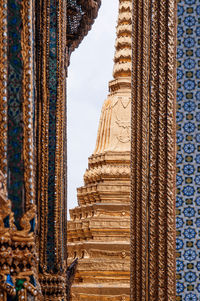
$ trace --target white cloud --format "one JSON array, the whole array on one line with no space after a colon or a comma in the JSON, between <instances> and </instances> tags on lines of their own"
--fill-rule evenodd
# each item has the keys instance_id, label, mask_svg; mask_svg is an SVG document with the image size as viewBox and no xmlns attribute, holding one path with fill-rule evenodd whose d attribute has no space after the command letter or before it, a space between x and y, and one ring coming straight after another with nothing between
<instances>
[{"instance_id":1,"label":"white cloud","mask_svg":"<svg viewBox=\"0 0 200 301\"><path fill-rule=\"evenodd\" d=\"M102 0L102 5L100 9L98 17L92 29L79 47L72 55L69 70L68 68L67 91L68 123L68 209L77 206L76 188L83 185L83 176L88 163L88 158L94 150L95 146L98 126L102 104L107 96L108 92L108 83L112 78L115 36L115 29L117 20L118 4L119 0Z\"/></svg>"}]
</instances>

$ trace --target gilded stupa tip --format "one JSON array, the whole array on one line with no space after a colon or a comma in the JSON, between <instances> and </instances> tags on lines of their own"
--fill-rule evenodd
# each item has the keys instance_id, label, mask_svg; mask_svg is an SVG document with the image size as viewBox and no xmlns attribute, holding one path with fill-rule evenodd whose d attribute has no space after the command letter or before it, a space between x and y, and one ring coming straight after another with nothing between
<instances>
[{"instance_id":1,"label":"gilded stupa tip","mask_svg":"<svg viewBox=\"0 0 200 301\"><path fill-rule=\"evenodd\" d=\"M94 151L93 155L101 154L107 152L130 152L130 131L131 109L131 42L132 24L131 20L132 4L132 0L119 0L119 9L118 20L116 30L116 41L115 46L114 67L113 74L114 80L109 82L109 94L103 105L100 120L95 151Z\"/></svg>"},{"instance_id":2,"label":"gilded stupa tip","mask_svg":"<svg viewBox=\"0 0 200 301\"><path fill-rule=\"evenodd\" d=\"M123 77L130 77L131 75L131 40L132 24L131 20L132 2L131 0L120 0L119 3L119 8L118 21L117 25L116 30L117 35L115 45L115 51L114 62L113 75L114 79L120 78Z\"/></svg>"}]
</instances>

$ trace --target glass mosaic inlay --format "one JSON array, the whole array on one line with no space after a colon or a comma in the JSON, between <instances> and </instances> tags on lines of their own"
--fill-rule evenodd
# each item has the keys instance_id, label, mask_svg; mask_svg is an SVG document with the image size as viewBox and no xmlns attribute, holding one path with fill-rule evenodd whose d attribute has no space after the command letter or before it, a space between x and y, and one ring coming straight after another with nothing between
<instances>
[{"instance_id":1,"label":"glass mosaic inlay","mask_svg":"<svg viewBox=\"0 0 200 301\"><path fill-rule=\"evenodd\" d=\"M50 0L50 13L49 46L49 100L49 146L48 181L48 222L47 245L47 267L48 271L55 270L55 252L56 254L55 245L55 239L53 234L55 230L54 227L54 219L55 187L55 168L56 138L56 120L57 98L57 16L56 14L58 7L56 0Z\"/></svg>"},{"instance_id":2,"label":"glass mosaic inlay","mask_svg":"<svg viewBox=\"0 0 200 301\"><path fill-rule=\"evenodd\" d=\"M21 43L22 22L21 11L22 7L21 4L21 0L8 0L8 17L7 21L8 27L8 150L7 154L8 166L8 197L12 202L12 209L15 215L15 221L18 228L20 229L19 221L23 213L24 201L24 179L23 175L24 171L23 152L23 116L22 105L23 101L22 88L23 66L22 62Z\"/></svg>"}]
</instances>

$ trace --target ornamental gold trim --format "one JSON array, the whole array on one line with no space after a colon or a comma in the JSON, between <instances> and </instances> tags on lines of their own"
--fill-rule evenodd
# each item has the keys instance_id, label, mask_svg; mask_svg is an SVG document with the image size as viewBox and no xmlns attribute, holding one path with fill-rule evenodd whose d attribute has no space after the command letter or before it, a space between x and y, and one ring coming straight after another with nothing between
<instances>
[{"instance_id":1,"label":"ornamental gold trim","mask_svg":"<svg viewBox=\"0 0 200 301\"><path fill-rule=\"evenodd\" d=\"M159 0L146 1L138 0L133 2L132 71L132 104L131 179L131 300L175 300L175 286L176 282L175 273L175 166L175 111L176 75L176 3L172 0L166 2Z\"/></svg>"},{"instance_id":2,"label":"ornamental gold trim","mask_svg":"<svg viewBox=\"0 0 200 301\"><path fill-rule=\"evenodd\" d=\"M34 100L34 89L33 85L34 81L33 68L34 64L33 59L33 32L34 34L33 25L33 13L34 1L28 0L22 2L22 7L21 11L22 21L21 46L22 50L23 72L23 80L22 84L23 94L23 116L24 128L23 147L24 169L24 174L25 196L25 207L28 208L31 204L35 202L35 182L33 161L34 159L33 134L34 125L33 122L34 110L33 112Z\"/></svg>"},{"instance_id":3,"label":"ornamental gold trim","mask_svg":"<svg viewBox=\"0 0 200 301\"><path fill-rule=\"evenodd\" d=\"M3 173L5 178L6 176L7 178L7 0L4 0L0 1L0 71L1 69L0 76L0 169Z\"/></svg>"},{"instance_id":4,"label":"ornamental gold trim","mask_svg":"<svg viewBox=\"0 0 200 301\"><path fill-rule=\"evenodd\" d=\"M48 200L48 160L49 120L49 93L47 88L48 68L48 59L49 52L48 48L49 42L48 27L49 29L48 0L40 1L39 2L36 9L37 17L37 31L38 35L43 39L38 41L37 52L37 65L38 70L37 89L37 122L36 126L37 138L37 165L38 163L37 172L37 194L38 208L39 230L40 235L39 248L39 255L41 267L45 272L47 262L46 255L47 233Z\"/></svg>"}]
</instances>

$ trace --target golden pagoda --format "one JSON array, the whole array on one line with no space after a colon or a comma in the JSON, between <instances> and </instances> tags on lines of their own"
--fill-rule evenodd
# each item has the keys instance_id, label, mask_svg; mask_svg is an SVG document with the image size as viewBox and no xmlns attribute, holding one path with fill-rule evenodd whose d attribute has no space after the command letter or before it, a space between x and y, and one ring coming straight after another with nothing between
<instances>
[{"instance_id":1,"label":"golden pagoda","mask_svg":"<svg viewBox=\"0 0 200 301\"><path fill-rule=\"evenodd\" d=\"M115 301L130 300L130 187L130 144L131 130L130 131L131 108L131 0L119 0L119 12L117 28L117 35L115 47L114 68L113 74L114 80L110 81L109 86L109 94L103 105L100 120L95 151L89 159L88 168L84 175L84 186L78 189L78 206L70 211L70 215L71 219L68 223L68 264L72 263L75 258L78 258L78 264L76 273L73 284L71 288L71 301L97 301L106 301L110 300Z\"/></svg>"}]
</instances>

